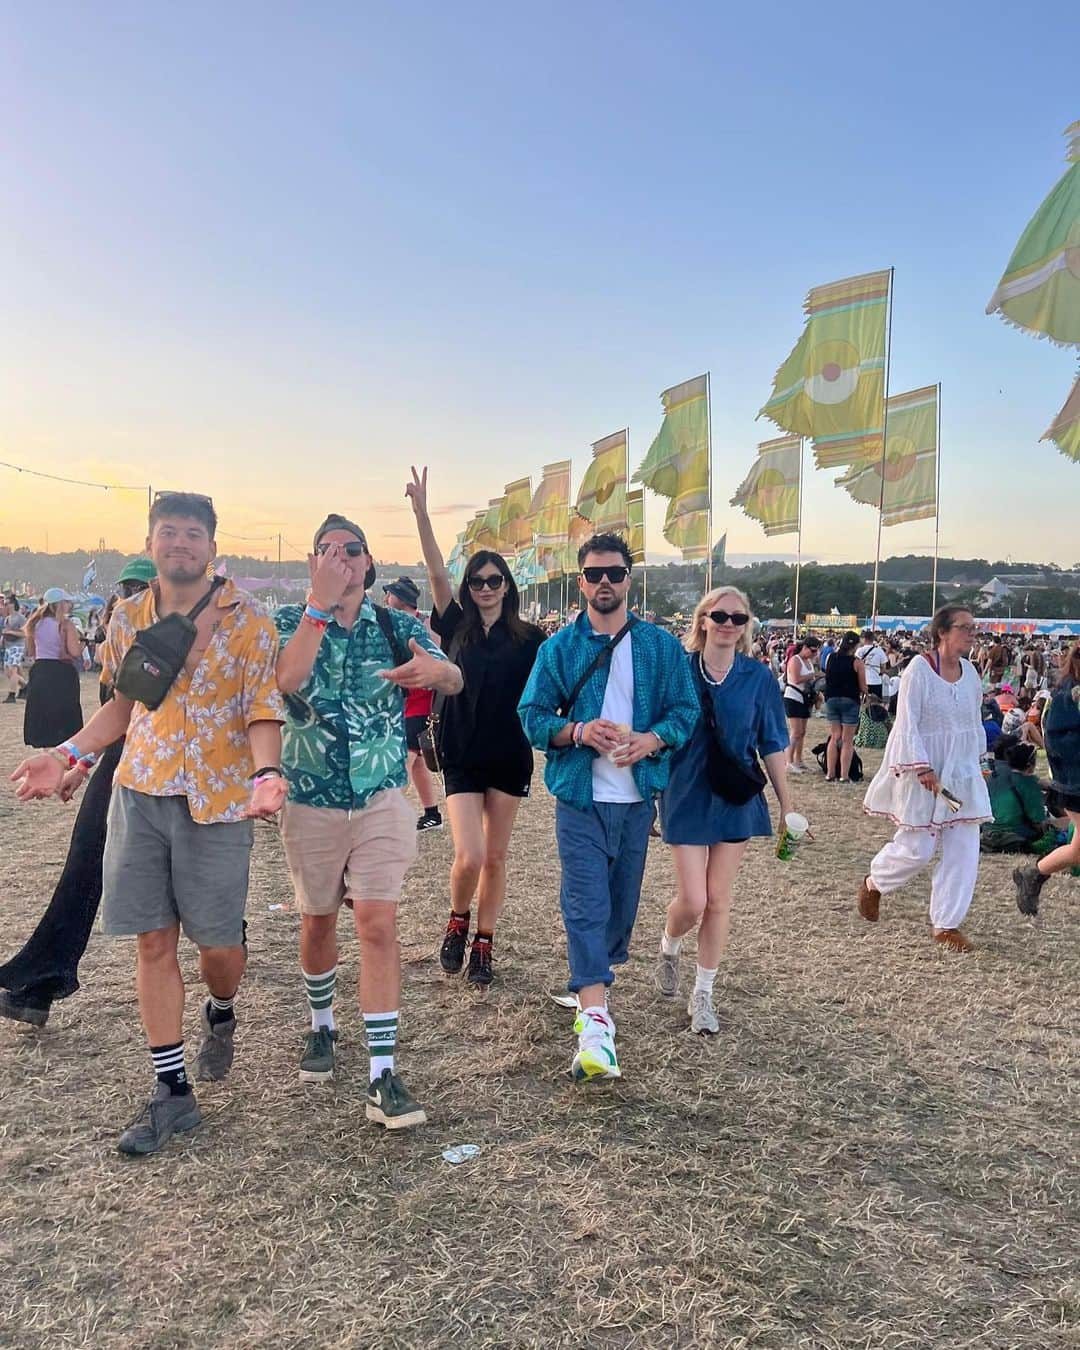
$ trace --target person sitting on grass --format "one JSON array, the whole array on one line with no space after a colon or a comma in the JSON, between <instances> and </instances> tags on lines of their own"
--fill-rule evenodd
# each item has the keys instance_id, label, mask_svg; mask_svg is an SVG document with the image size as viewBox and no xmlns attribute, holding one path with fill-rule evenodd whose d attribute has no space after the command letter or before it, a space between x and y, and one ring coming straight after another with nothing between
<instances>
[{"instance_id":1,"label":"person sitting on grass","mask_svg":"<svg viewBox=\"0 0 1080 1350\"><path fill-rule=\"evenodd\" d=\"M1036 749L1014 737L1003 736L997 744L1010 741L999 758L996 754L991 776L988 783L993 820L982 824L980 846L984 852L1034 852L1055 830L1068 829L1068 817L1054 818L1048 815L1043 792L1035 776Z\"/></svg>"}]
</instances>

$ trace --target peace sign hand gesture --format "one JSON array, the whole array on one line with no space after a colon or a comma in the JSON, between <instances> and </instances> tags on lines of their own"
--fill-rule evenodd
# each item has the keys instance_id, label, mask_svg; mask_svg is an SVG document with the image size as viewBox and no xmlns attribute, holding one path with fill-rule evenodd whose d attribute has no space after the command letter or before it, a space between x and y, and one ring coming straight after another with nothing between
<instances>
[{"instance_id":1,"label":"peace sign hand gesture","mask_svg":"<svg viewBox=\"0 0 1080 1350\"><path fill-rule=\"evenodd\" d=\"M423 467L421 474L417 474L416 466L411 466L412 482L406 484L405 494L410 500L415 516L427 516L427 466Z\"/></svg>"}]
</instances>

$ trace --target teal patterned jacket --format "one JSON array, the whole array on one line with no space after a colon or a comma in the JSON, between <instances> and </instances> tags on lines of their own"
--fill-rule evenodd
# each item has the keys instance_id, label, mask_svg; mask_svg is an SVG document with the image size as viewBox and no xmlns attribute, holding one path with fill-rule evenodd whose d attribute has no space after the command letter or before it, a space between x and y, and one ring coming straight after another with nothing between
<instances>
[{"instance_id":1,"label":"teal patterned jacket","mask_svg":"<svg viewBox=\"0 0 1080 1350\"><path fill-rule=\"evenodd\" d=\"M553 748L549 740L570 721L588 721L600 716L608 679L607 666L593 673L582 690L568 719L555 711L587 669L601 645L611 639L593 631L584 611L574 623L560 630L540 647L535 665L518 705L519 719L532 746L546 753L545 783L550 793L563 803L587 811L592 805L592 765L597 753L588 746ZM671 754L690 738L700 715L700 702L683 648L671 634L649 622L637 620L623 640L631 645L634 678L633 731L655 731L667 748L660 754L642 759L632 767L633 778L643 798L648 802L667 785Z\"/></svg>"},{"instance_id":2,"label":"teal patterned jacket","mask_svg":"<svg viewBox=\"0 0 1080 1350\"><path fill-rule=\"evenodd\" d=\"M282 767L289 784L289 800L304 805L346 810L360 810L376 793L389 788L402 788L406 782L406 751L402 692L376 673L397 664L378 623L373 605L366 597L356 622L349 632L333 621L327 626L308 682L294 695L286 696L286 720L283 732ZM412 637L433 655L446 659L423 624L404 612L387 610L403 650ZM274 616L282 649L298 629L305 606L294 604L281 607Z\"/></svg>"}]
</instances>

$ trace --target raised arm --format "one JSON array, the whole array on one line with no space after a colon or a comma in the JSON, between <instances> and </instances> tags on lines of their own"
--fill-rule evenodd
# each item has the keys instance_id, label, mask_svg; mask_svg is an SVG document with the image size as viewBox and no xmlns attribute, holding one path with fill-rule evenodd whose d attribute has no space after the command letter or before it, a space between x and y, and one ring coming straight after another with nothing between
<instances>
[{"instance_id":1,"label":"raised arm","mask_svg":"<svg viewBox=\"0 0 1080 1350\"><path fill-rule=\"evenodd\" d=\"M434 607L440 616L445 613L453 597L450 579L441 551L435 538L427 508L427 467L423 466L420 476L412 466L412 482L406 485L406 496L410 499L416 520L420 544L432 592Z\"/></svg>"}]
</instances>

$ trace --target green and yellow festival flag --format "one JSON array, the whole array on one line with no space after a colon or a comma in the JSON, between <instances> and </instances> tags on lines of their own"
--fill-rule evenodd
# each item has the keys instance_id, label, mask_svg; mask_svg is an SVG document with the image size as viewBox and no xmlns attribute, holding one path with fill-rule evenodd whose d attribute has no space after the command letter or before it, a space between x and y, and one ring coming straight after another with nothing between
<instances>
[{"instance_id":1,"label":"green and yellow festival flag","mask_svg":"<svg viewBox=\"0 0 1080 1350\"><path fill-rule=\"evenodd\" d=\"M1044 336L1061 345L1080 345L1080 121L1074 123L1064 132L1069 141L1067 156L1070 166L1036 212L1018 242L1002 278L987 307L987 313L999 312L1005 320L1036 336Z\"/></svg>"},{"instance_id":2,"label":"green and yellow festival flag","mask_svg":"<svg viewBox=\"0 0 1080 1350\"><path fill-rule=\"evenodd\" d=\"M645 561L645 515L644 488L627 490L626 497L627 521L627 542L634 563L641 563Z\"/></svg>"},{"instance_id":3,"label":"green and yellow festival flag","mask_svg":"<svg viewBox=\"0 0 1080 1350\"><path fill-rule=\"evenodd\" d=\"M937 450L938 386L931 386L891 397L888 402L885 460L867 458L851 466L835 483L845 488L856 501L882 509L882 523L887 526L935 516L937 509Z\"/></svg>"},{"instance_id":4,"label":"green and yellow festival flag","mask_svg":"<svg viewBox=\"0 0 1080 1350\"><path fill-rule=\"evenodd\" d=\"M470 557L480 546L477 542L477 538L482 527L487 513L486 509L479 509L468 523L464 532L463 546L466 558Z\"/></svg>"},{"instance_id":5,"label":"green and yellow festival flag","mask_svg":"<svg viewBox=\"0 0 1080 1350\"><path fill-rule=\"evenodd\" d=\"M530 477L525 477L506 486L500 518L499 536L505 549L510 552L516 552L531 544L533 532L529 517L532 495Z\"/></svg>"},{"instance_id":6,"label":"green and yellow festival flag","mask_svg":"<svg viewBox=\"0 0 1080 1350\"><path fill-rule=\"evenodd\" d=\"M805 301L806 327L794 348L775 376L772 396L760 411L783 430L813 439L816 463L820 468L847 465L881 452L885 382L887 309L892 272L888 269L812 288Z\"/></svg>"},{"instance_id":7,"label":"green and yellow festival flag","mask_svg":"<svg viewBox=\"0 0 1080 1350\"><path fill-rule=\"evenodd\" d=\"M682 550L684 562L707 558L709 550L708 530L710 495L708 376L702 375L666 390L660 395L664 410L664 419L654 440L632 480L669 499L663 531L665 539Z\"/></svg>"},{"instance_id":8,"label":"green and yellow festival flag","mask_svg":"<svg viewBox=\"0 0 1080 1350\"><path fill-rule=\"evenodd\" d=\"M760 522L767 537L798 531L799 525L799 501L802 442L798 435L774 439L758 445L758 456L747 476L729 503L734 506L740 506L747 516Z\"/></svg>"},{"instance_id":9,"label":"green and yellow festival flag","mask_svg":"<svg viewBox=\"0 0 1080 1350\"><path fill-rule=\"evenodd\" d=\"M462 531L458 535L447 559L446 566L452 587L456 589L462 581L468 558L465 541L467 531Z\"/></svg>"},{"instance_id":10,"label":"green and yellow festival flag","mask_svg":"<svg viewBox=\"0 0 1080 1350\"><path fill-rule=\"evenodd\" d=\"M1065 404L1041 440L1048 440L1056 444L1062 453L1076 462L1080 462L1080 379L1078 377Z\"/></svg>"},{"instance_id":11,"label":"green and yellow festival flag","mask_svg":"<svg viewBox=\"0 0 1080 1350\"><path fill-rule=\"evenodd\" d=\"M593 532L610 531L620 532L626 530L627 432L623 430L592 444L592 459L587 468L577 495L576 510L593 524Z\"/></svg>"},{"instance_id":12,"label":"green and yellow festival flag","mask_svg":"<svg viewBox=\"0 0 1080 1350\"><path fill-rule=\"evenodd\" d=\"M543 466L541 481L530 503L529 518L537 549L538 567L546 573L546 579L551 580L561 577L567 569L567 522L570 505L571 461L567 459Z\"/></svg>"},{"instance_id":13,"label":"green and yellow festival flag","mask_svg":"<svg viewBox=\"0 0 1080 1350\"><path fill-rule=\"evenodd\" d=\"M500 497L493 499L489 499L488 509L485 513L476 537L476 545L478 549L485 549L498 552L503 552L500 530L504 497Z\"/></svg>"},{"instance_id":14,"label":"green and yellow festival flag","mask_svg":"<svg viewBox=\"0 0 1080 1350\"><path fill-rule=\"evenodd\" d=\"M579 513L575 507L569 509L566 541L565 566L566 572L571 575L579 571L577 558L579 547L597 531L595 525Z\"/></svg>"}]
</instances>

